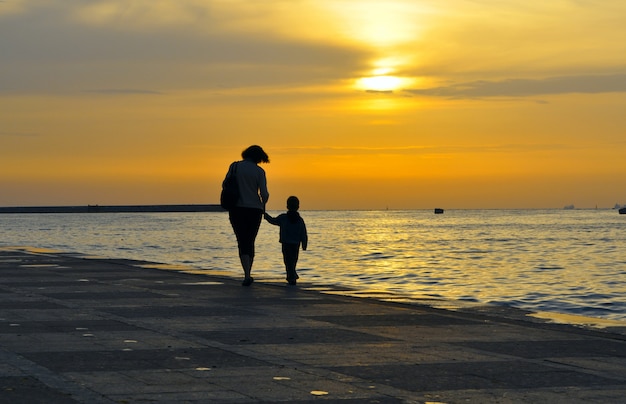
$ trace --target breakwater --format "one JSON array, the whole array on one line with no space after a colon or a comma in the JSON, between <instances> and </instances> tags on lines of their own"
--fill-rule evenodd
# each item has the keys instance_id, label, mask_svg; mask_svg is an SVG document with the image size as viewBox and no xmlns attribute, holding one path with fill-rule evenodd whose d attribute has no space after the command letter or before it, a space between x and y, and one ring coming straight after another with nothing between
<instances>
[{"instance_id":1,"label":"breakwater","mask_svg":"<svg viewBox=\"0 0 626 404\"><path fill-rule=\"evenodd\" d=\"M95 205L73 206L39 206L17 207L0 207L0 214L46 213L100 213L153 212L218 212L224 210L219 204L179 204L177 205L113 205L107 206Z\"/></svg>"}]
</instances>

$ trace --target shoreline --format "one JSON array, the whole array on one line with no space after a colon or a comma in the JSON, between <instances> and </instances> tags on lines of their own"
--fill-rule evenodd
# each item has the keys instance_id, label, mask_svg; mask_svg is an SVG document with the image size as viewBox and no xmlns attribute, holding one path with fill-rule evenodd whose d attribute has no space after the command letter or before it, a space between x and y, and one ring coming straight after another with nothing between
<instances>
[{"instance_id":1,"label":"shoreline","mask_svg":"<svg viewBox=\"0 0 626 404\"><path fill-rule=\"evenodd\" d=\"M504 319L514 322L523 322L553 326L571 326L584 330L603 332L626 335L626 322L622 321L567 313L528 310L511 306L474 303L457 300L426 298L411 298L401 294L396 295L385 292L379 293L351 288L347 286L327 285L313 282L309 283L304 282L297 287L310 292L354 298L367 299L383 302L435 309L463 315L493 317ZM19 251L31 254L53 254L61 256L90 260L123 261L130 265L142 268L162 271L204 276L210 278L224 278L238 282L240 278L228 272L222 271L208 270L186 265L157 262L128 258L117 258L84 253L59 250L29 246L0 246L0 251ZM274 286L284 286L284 279L280 276L275 278L258 278L256 282Z\"/></svg>"}]
</instances>

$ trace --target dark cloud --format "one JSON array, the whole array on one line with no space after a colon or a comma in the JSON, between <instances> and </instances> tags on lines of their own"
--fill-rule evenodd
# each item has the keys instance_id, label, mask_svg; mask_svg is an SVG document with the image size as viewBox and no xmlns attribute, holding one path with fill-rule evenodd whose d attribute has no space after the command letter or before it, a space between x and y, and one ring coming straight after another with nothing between
<instances>
[{"instance_id":1,"label":"dark cloud","mask_svg":"<svg viewBox=\"0 0 626 404\"><path fill-rule=\"evenodd\" d=\"M460 83L444 86L425 89L410 89L404 90L412 94L441 97L456 98L508 97L521 97L560 94L583 93L589 94L619 92L626 92L626 74L613 74L611 75L590 75L553 77L542 79L512 79L500 81L479 81Z\"/></svg>"},{"instance_id":2,"label":"dark cloud","mask_svg":"<svg viewBox=\"0 0 626 404\"><path fill-rule=\"evenodd\" d=\"M40 135L36 133L20 132L6 132L0 131L0 137L36 137Z\"/></svg>"},{"instance_id":3,"label":"dark cloud","mask_svg":"<svg viewBox=\"0 0 626 404\"><path fill-rule=\"evenodd\" d=\"M393 90L377 90L367 89L369 90L365 90L365 92L370 93L387 94L392 94L393 92Z\"/></svg>"},{"instance_id":4,"label":"dark cloud","mask_svg":"<svg viewBox=\"0 0 626 404\"><path fill-rule=\"evenodd\" d=\"M129 89L94 89L92 90L86 90L83 92L90 93L104 94L123 95L125 94L130 95L160 95L164 93L156 91L151 90Z\"/></svg>"},{"instance_id":5,"label":"dark cloud","mask_svg":"<svg viewBox=\"0 0 626 404\"><path fill-rule=\"evenodd\" d=\"M203 30L181 26L165 26L148 29L135 29L131 26L113 26L87 25L70 18L65 7L43 7L33 9L28 13L5 16L0 24L0 88L0 92L38 92L81 91L92 88L158 88L168 92L173 89L288 85L300 83L322 83L345 76L345 72L358 70L367 58L365 51L345 46L329 45L315 42L247 32ZM212 26L209 19L205 25Z\"/></svg>"}]
</instances>

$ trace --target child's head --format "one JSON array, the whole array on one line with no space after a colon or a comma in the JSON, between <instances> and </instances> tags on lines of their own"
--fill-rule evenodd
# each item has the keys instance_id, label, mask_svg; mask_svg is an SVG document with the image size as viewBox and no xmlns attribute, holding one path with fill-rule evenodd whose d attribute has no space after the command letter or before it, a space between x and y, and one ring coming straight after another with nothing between
<instances>
[{"instance_id":1,"label":"child's head","mask_svg":"<svg viewBox=\"0 0 626 404\"><path fill-rule=\"evenodd\" d=\"M299 199L295 196L290 196L287 200L287 209L290 211L297 211L299 208Z\"/></svg>"}]
</instances>

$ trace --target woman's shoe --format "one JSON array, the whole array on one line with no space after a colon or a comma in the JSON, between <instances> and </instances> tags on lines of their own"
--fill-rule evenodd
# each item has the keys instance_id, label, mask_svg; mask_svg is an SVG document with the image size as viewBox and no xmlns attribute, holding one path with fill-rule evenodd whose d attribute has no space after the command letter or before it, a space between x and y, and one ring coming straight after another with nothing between
<instances>
[{"instance_id":1,"label":"woman's shoe","mask_svg":"<svg viewBox=\"0 0 626 404\"><path fill-rule=\"evenodd\" d=\"M249 286L253 283L254 279L251 277L247 278L245 278L242 283L242 286Z\"/></svg>"}]
</instances>

